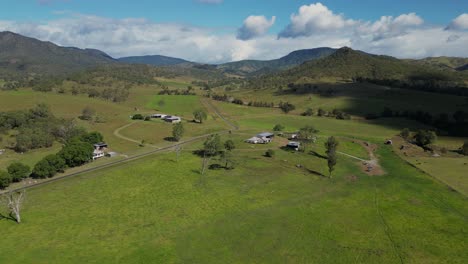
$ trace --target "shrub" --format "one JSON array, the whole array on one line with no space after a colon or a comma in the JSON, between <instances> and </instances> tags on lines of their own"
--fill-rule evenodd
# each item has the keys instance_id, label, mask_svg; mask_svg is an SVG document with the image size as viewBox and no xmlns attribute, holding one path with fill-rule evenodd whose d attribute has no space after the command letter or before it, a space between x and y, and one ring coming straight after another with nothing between
<instances>
[{"instance_id":1,"label":"shrub","mask_svg":"<svg viewBox=\"0 0 468 264\"><path fill-rule=\"evenodd\" d=\"M10 174L5 171L0 171L0 189L3 189L9 186L12 181L12 178Z\"/></svg>"},{"instance_id":2,"label":"shrub","mask_svg":"<svg viewBox=\"0 0 468 264\"><path fill-rule=\"evenodd\" d=\"M271 158L275 156L275 151L271 149L268 149L265 154L265 156Z\"/></svg>"},{"instance_id":3,"label":"shrub","mask_svg":"<svg viewBox=\"0 0 468 264\"><path fill-rule=\"evenodd\" d=\"M301 116L313 116L314 113L312 108L307 108L307 110L301 114L303 115Z\"/></svg>"},{"instance_id":4,"label":"shrub","mask_svg":"<svg viewBox=\"0 0 468 264\"><path fill-rule=\"evenodd\" d=\"M11 176L13 182L18 182L22 180L23 179L28 177L30 173L30 167L26 165L19 162L15 162L8 166L7 170L8 172Z\"/></svg>"},{"instance_id":5,"label":"shrub","mask_svg":"<svg viewBox=\"0 0 468 264\"><path fill-rule=\"evenodd\" d=\"M42 179L55 176L56 173L63 170L65 168L66 164L64 160L59 156L54 154L47 156L36 164L32 172L32 177L35 178L42 178Z\"/></svg>"},{"instance_id":6,"label":"shrub","mask_svg":"<svg viewBox=\"0 0 468 264\"><path fill-rule=\"evenodd\" d=\"M400 133L400 135L403 139L407 140L409 138L410 134L410 130L408 128L404 128Z\"/></svg>"},{"instance_id":7,"label":"shrub","mask_svg":"<svg viewBox=\"0 0 468 264\"><path fill-rule=\"evenodd\" d=\"M150 121L151 119L151 117L150 116L146 116L144 119L144 121Z\"/></svg>"},{"instance_id":8,"label":"shrub","mask_svg":"<svg viewBox=\"0 0 468 264\"><path fill-rule=\"evenodd\" d=\"M285 129L285 127L283 125L279 124L278 124L273 127L273 131L281 131Z\"/></svg>"},{"instance_id":9,"label":"shrub","mask_svg":"<svg viewBox=\"0 0 468 264\"><path fill-rule=\"evenodd\" d=\"M144 120L144 116L140 114L136 114L132 116L132 119L135 120Z\"/></svg>"}]
</instances>

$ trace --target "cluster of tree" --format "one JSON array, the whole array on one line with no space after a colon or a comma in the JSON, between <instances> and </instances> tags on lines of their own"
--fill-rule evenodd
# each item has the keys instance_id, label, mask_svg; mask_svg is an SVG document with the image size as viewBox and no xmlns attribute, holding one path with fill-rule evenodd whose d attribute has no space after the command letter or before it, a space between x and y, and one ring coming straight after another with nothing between
<instances>
[{"instance_id":1,"label":"cluster of tree","mask_svg":"<svg viewBox=\"0 0 468 264\"><path fill-rule=\"evenodd\" d=\"M374 83L374 84L387 86L405 89L417 90L421 91L439 93L450 94L464 96L468 96L468 90L465 85L461 82L450 80L446 78L434 76L413 76L407 79L382 79L368 78L358 77L354 79L357 82L363 82Z\"/></svg>"},{"instance_id":2,"label":"cluster of tree","mask_svg":"<svg viewBox=\"0 0 468 264\"><path fill-rule=\"evenodd\" d=\"M71 120L64 120L56 118L52 113L47 105L43 104L38 104L37 106L29 110L6 112L0 113L0 133L4 133L12 129L16 131L16 142L11 144L11 148L18 152L25 152L32 149L51 147L54 141L59 141L64 142L75 136L83 131L83 129L76 127L74 122Z\"/></svg>"},{"instance_id":3,"label":"cluster of tree","mask_svg":"<svg viewBox=\"0 0 468 264\"><path fill-rule=\"evenodd\" d=\"M311 83L290 83L287 85L287 89L280 89L279 88L278 93L283 94L295 94L299 95L308 94L317 94L321 96L329 97L335 95L336 91L331 87L321 88L315 84Z\"/></svg>"},{"instance_id":4,"label":"cluster of tree","mask_svg":"<svg viewBox=\"0 0 468 264\"><path fill-rule=\"evenodd\" d=\"M243 79L239 78L218 78L214 80L202 81L193 81L192 84L200 87L205 90L210 90L214 88L221 87L226 87L227 90L232 90L238 87L244 83L245 82Z\"/></svg>"},{"instance_id":5,"label":"cluster of tree","mask_svg":"<svg viewBox=\"0 0 468 264\"><path fill-rule=\"evenodd\" d=\"M252 101L248 103L248 106L259 107L267 107L271 108L275 107L274 103L272 102L253 101Z\"/></svg>"},{"instance_id":6,"label":"cluster of tree","mask_svg":"<svg viewBox=\"0 0 468 264\"><path fill-rule=\"evenodd\" d=\"M288 113L291 111L295 110L296 107L292 104L288 102L280 102L279 107L283 112L287 114Z\"/></svg>"},{"instance_id":7,"label":"cluster of tree","mask_svg":"<svg viewBox=\"0 0 468 264\"><path fill-rule=\"evenodd\" d=\"M193 91L193 87L192 86L188 86L186 90L182 90L176 89L172 90L167 87L168 86L163 86L161 91L157 94L162 95L195 95L197 94Z\"/></svg>"},{"instance_id":8,"label":"cluster of tree","mask_svg":"<svg viewBox=\"0 0 468 264\"><path fill-rule=\"evenodd\" d=\"M234 169L236 163L233 156L232 151L236 148L235 144L232 140L228 140L223 143L221 142L221 138L217 133L208 137L205 141L201 150L197 151L199 155L203 157L202 166L200 173L203 175L205 174L206 170L210 164L211 160L216 159L220 162L225 169ZM212 167L218 167L213 165L212 165Z\"/></svg>"},{"instance_id":9,"label":"cluster of tree","mask_svg":"<svg viewBox=\"0 0 468 264\"><path fill-rule=\"evenodd\" d=\"M436 132L428 130L419 130L415 133L413 135L407 127L400 132L400 136L407 141L413 140L413 143L426 149L430 145L434 143L437 139L437 135Z\"/></svg>"},{"instance_id":10,"label":"cluster of tree","mask_svg":"<svg viewBox=\"0 0 468 264\"><path fill-rule=\"evenodd\" d=\"M334 109L330 112L323 110L325 109L319 108L317 111L317 116L322 117L330 117L335 118L341 120L347 120L351 119L351 116L345 112L337 109ZM313 109L312 108L308 108L300 115L305 116L313 116L315 113Z\"/></svg>"},{"instance_id":11,"label":"cluster of tree","mask_svg":"<svg viewBox=\"0 0 468 264\"><path fill-rule=\"evenodd\" d=\"M15 182L19 182L24 179L28 177L29 177L31 171L29 166L19 162L14 162L7 167L7 171L0 171L0 189L3 189L7 187L12 183Z\"/></svg>"},{"instance_id":12,"label":"cluster of tree","mask_svg":"<svg viewBox=\"0 0 468 264\"><path fill-rule=\"evenodd\" d=\"M431 113L422 111L395 111L389 108L390 107L385 107L383 111L379 114L369 114L365 117L368 119L373 119L381 117L390 117L405 118L417 121L427 125L432 126L438 129L440 134L442 133L446 133L453 136L468 136L468 112L466 112L459 110L450 115L446 113L439 114L438 116L433 116Z\"/></svg>"},{"instance_id":13,"label":"cluster of tree","mask_svg":"<svg viewBox=\"0 0 468 264\"><path fill-rule=\"evenodd\" d=\"M103 136L98 132L92 132L90 133L84 133L67 141L60 151L56 154L52 154L47 156L38 162L33 168L31 176L34 178L49 178L54 176L59 172L63 172L67 167L71 168L80 166L91 161L93 157L94 144L98 143L103 141Z\"/></svg>"}]
</instances>

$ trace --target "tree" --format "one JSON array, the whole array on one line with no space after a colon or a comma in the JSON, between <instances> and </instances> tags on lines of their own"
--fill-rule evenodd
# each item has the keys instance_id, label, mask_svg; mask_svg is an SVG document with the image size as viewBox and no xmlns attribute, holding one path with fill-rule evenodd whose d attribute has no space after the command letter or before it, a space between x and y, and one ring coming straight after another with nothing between
<instances>
[{"instance_id":1,"label":"tree","mask_svg":"<svg viewBox=\"0 0 468 264\"><path fill-rule=\"evenodd\" d=\"M0 189L3 189L9 186L12 181L12 177L11 176L8 172L4 171L0 171Z\"/></svg>"},{"instance_id":2,"label":"tree","mask_svg":"<svg viewBox=\"0 0 468 264\"><path fill-rule=\"evenodd\" d=\"M276 132L281 131L286 128L282 125L280 124L278 124L273 127L273 131L278 131Z\"/></svg>"},{"instance_id":3,"label":"tree","mask_svg":"<svg viewBox=\"0 0 468 264\"><path fill-rule=\"evenodd\" d=\"M327 158L327 162L329 170L329 177L331 178L334 168L337 163L337 155L336 151L339 144L339 142L335 139L336 138L332 136L328 138L328 139L325 143Z\"/></svg>"},{"instance_id":4,"label":"tree","mask_svg":"<svg viewBox=\"0 0 468 264\"><path fill-rule=\"evenodd\" d=\"M103 135L99 132L95 132L97 131L93 132L92 132L84 134L80 137L80 140L89 144L92 145L103 142L104 140L104 139Z\"/></svg>"},{"instance_id":5,"label":"tree","mask_svg":"<svg viewBox=\"0 0 468 264\"><path fill-rule=\"evenodd\" d=\"M400 135L403 139L407 140L409 138L410 134L410 130L408 128L404 128L400 133Z\"/></svg>"},{"instance_id":6,"label":"tree","mask_svg":"<svg viewBox=\"0 0 468 264\"><path fill-rule=\"evenodd\" d=\"M44 103L41 103L37 105L37 106L30 110L31 117L34 118L48 118L51 116L52 116L50 109L48 105Z\"/></svg>"},{"instance_id":7,"label":"tree","mask_svg":"<svg viewBox=\"0 0 468 264\"><path fill-rule=\"evenodd\" d=\"M288 113L296 108L295 107L293 104L292 104L288 102L281 102L279 106L282 111L287 114Z\"/></svg>"},{"instance_id":8,"label":"tree","mask_svg":"<svg viewBox=\"0 0 468 264\"><path fill-rule=\"evenodd\" d=\"M265 156L271 158L275 156L275 151L271 149L269 149L265 152Z\"/></svg>"},{"instance_id":9,"label":"tree","mask_svg":"<svg viewBox=\"0 0 468 264\"><path fill-rule=\"evenodd\" d=\"M80 117L80 119L85 120L92 120L92 119L96 112L95 110L88 106L86 106L82 111L82 113Z\"/></svg>"},{"instance_id":10,"label":"tree","mask_svg":"<svg viewBox=\"0 0 468 264\"><path fill-rule=\"evenodd\" d=\"M224 147L227 151L231 151L235 149L236 147L234 141L230 140L228 140L224 143Z\"/></svg>"},{"instance_id":11,"label":"tree","mask_svg":"<svg viewBox=\"0 0 468 264\"><path fill-rule=\"evenodd\" d=\"M73 140L66 144L58 154L65 162L66 165L70 167L75 167L80 166L92 160L94 148L91 144L78 140Z\"/></svg>"},{"instance_id":12,"label":"tree","mask_svg":"<svg viewBox=\"0 0 468 264\"><path fill-rule=\"evenodd\" d=\"M208 156L211 157L218 155L222 149L222 145L221 142L220 137L218 134L214 134L209 136L204 143L203 148L203 153Z\"/></svg>"},{"instance_id":13,"label":"tree","mask_svg":"<svg viewBox=\"0 0 468 264\"><path fill-rule=\"evenodd\" d=\"M301 114L304 116L313 116L314 113L312 108L307 108L305 112Z\"/></svg>"},{"instance_id":14,"label":"tree","mask_svg":"<svg viewBox=\"0 0 468 264\"><path fill-rule=\"evenodd\" d=\"M415 135L414 137L416 144L422 147L426 147L426 146L431 144L435 142L437 138L437 136L435 132L426 130L419 130Z\"/></svg>"},{"instance_id":15,"label":"tree","mask_svg":"<svg viewBox=\"0 0 468 264\"><path fill-rule=\"evenodd\" d=\"M461 149L461 153L466 156L468 156L468 141L466 142L465 142Z\"/></svg>"},{"instance_id":16,"label":"tree","mask_svg":"<svg viewBox=\"0 0 468 264\"><path fill-rule=\"evenodd\" d=\"M231 151L223 151L221 154L221 160L224 164L225 169L234 169L235 163L233 159L233 155Z\"/></svg>"},{"instance_id":17,"label":"tree","mask_svg":"<svg viewBox=\"0 0 468 264\"><path fill-rule=\"evenodd\" d=\"M308 146L312 143L314 143L316 138L315 135L318 132L313 126L309 125L300 129L298 133L298 138L302 141L303 145L303 150L306 151Z\"/></svg>"},{"instance_id":18,"label":"tree","mask_svg":"<svg viewBox=\"0 0 468 264\"><path fill-rule=\"evenodd\" d=\"M183 123L178 123L173 126L172 135L174 140L176 141L180 141L180 140L183 136L184 132L184 128L182 124Z\"/></svg>"},{"instance_id":19,"label":"tree","mask_svg":"<svg viewBox=\"0 0 468 264\"><path fill-rule=\"evenodd\" d=\"M207 119L207 114L204 110L200 109L193 111L194 120L200 123L204 123L202 122Z\"/></svg>"},{"instance_id":20,"label":"tree","mask_svg":"<svg viewBox=\"0 0 468 264\"><path fill-rule=\"evenodd\" d=\"M33 169L32 173L32 177L35 178L42 178L42 179L55 176L56 173L63 170L65 168L66 164L64 159L59 156L55 154L52 154L47 156L37 163Z\"/></svg>"},{"instance_id":21,"label":"tree","mask_svg":"<svg viewBox=\"0 0 468 264\"><path fill-rule=\"evenodd\" d=\"M15 162L11 164L10 164L7 169L8 172L11 176L13 182L18 182L22 180L23 179L28 177L30 173L30 167L26 165L19 162Z\"/></svg>"},{"instance_id":22,"label":"tree","mask_svg":"<svg viewBox=\"0 0 468 264\"><path fill-rule=\"evenodd\" d=\"M10 192L6 194L4 200L5 198L6 204L7 206L10 211L10 215L14 215L15 220L18 224L21 223L21 209L25 196L25 192L23 189L22 191L16 192Z\"/></svg>"},{"instance_id":23,"label":"tree","mask_svg":"<svg viewBox=\"0 0 468 264\"><path fill-rule=\"evenodd\" d=\"M318 111L317 115L320 117L321 117L326 115L326 111L321 108L319 108Z\"/></svg>"}]
</instances>

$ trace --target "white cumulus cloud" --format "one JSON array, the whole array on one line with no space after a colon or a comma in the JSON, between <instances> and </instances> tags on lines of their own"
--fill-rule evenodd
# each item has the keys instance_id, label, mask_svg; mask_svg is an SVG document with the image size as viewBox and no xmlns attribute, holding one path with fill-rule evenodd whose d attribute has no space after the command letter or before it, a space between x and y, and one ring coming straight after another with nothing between
<instances>
[{"instance_id":1,"label":"white cumulus cloud","mask_svg":"<svg viewBox=\"0 0 468 264\"><path fill-rule=\"evenodd\" d=\"M345 28L345 27L354 25L356 21L350 19L346 19L342 14L335 14L324 5L320 3L315 4L300 6L298 14L291 14L291 23L278 35L281 37L291 37L310 36L314 34L319 33L339 30Z\"/></svg>"},{"instance_id":2,"label":"white cumulus cloud","mask_svg":"<svg viewBox=\"0 0 468 264\"><path fill-rule=\"evenodd\" d=\"M276 18L274 15L270 20L263 16L249 16L249 17L245 19L242 27L238 29L237 36L238 39L244 40L248 40L265 34L271 26L275 23Z\"/></svg>"},{"instance_id":3,"label":"white cumulus cloud","mask_svg":"<svg viewBox=\"0 0 468 264\"><path fill-rule=\"evenodd\" d=\"M464 13L456 18L448 25L447 29L452 30L467 30L468 28L468 13Z\"/></svg>"}]
</instances>

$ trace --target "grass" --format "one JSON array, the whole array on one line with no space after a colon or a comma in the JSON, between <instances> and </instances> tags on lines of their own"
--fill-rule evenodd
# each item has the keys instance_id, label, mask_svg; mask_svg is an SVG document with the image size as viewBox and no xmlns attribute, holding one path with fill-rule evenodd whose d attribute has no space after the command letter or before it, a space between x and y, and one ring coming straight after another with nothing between
<instances>
[{"instance_id":1,"label":"grass","mask_svg":"<svg viewBox=\"0 0 468 264\"><path fill-rule=\"evenodd\" d=\"M462 228L466 223L467 201L409 166L400 166L401 162L389 149L384 148L379 152L388 175L380 177L369 177L362 174L353 160L341 159L333 180L313 175L294 166L302 159L310 169L323 170L326 161L310 156L278 150L275 159L262 157L263 151L236 151L239 166L232 171L210 170L206 176L199 176L200 159L186 150L177 164L173 153L148 158L137 162L47 185L29 191L23 215L24 224L18 225L4 219L0 221L0 227L4 238L0 243L3 252L14 252L21 243L21 255L0 254L0 263L96 262L103 263L125 262L130 263L160 262L169 263L280 263L301 262L340 263L393 263L401 261L416 263L443 262L460 263L468 257L465 248L468 236Z\"/></svg>"},{"instance_id":2,"label":"grass","mask_svg":"<svg viewBox=\"0 0 468 264\"><path fill-rule=\"evenodd\" d=\"M419 127L417 123L400 119L360 120L342 120L281 114L278 109L257 108L213 102L220 111L240 126L240 130L222 138L235 140L237 148L233 151L237 166L232 170L209 170L205 176L200 175L201 159L191 152L201 147L201 142L185 146L178 162L174 153L159 154L105 170L97 171L28 190L23 213L23 224L0 218L2 238L0 245L0 263L68 263L85 262L108 263L403 263L464 263L468 257L466 246L468 242L467 221L468 204L466 197L408 164L397 155L391 147L382 145L385 140L394 136L404 127ZM204 107L199 98L194 96L160 96L150 87L138 87L125 104L115 104L83 97L49 94L45 97L55 111L71 116L79 113L86 103L95 102L110 121L103 124L83 123L91 128L102 129L106 136L121 124L129 124L128 115L137 109L142 113L158 111L190 118L194 109ZM278 123L286 126L286 131L295 131L309 123L320 131L318 141L312 148L320 155L324 154L323 142L329 135L339 136L339 150L368 160L368 153L354 139L369 140L379 145L377 155L386 174L382 176L368 176L362 172L359 161L340 155L332 179L328 179L327 161L317 156L279 149L288 141L278 136L271 145L250 145L242 141L260 131L270 131ZM442 158L435 160L423 160L422 166L446 180L448 184L466 188L466 180L461 175L466 169L462 158L449 159ZM163 135L170 134L171 126L158 120L138 122L121 131L122 135L162 146ZM186 123L187 137L226 128L212 111L205 125ZM28 105L33 105L43 94L27 91L21 97L13 92L1 93L6 102L0 109L17 109L22 97ZM137 145L109 135L111 145L123 150L142 151ZM456 146L460 141L442 137L443 145ZM268 148L276 149L274 158L263 157ZM158 103L162 98L165 103L161 108Z\"/></svg>"}]
</instances>

